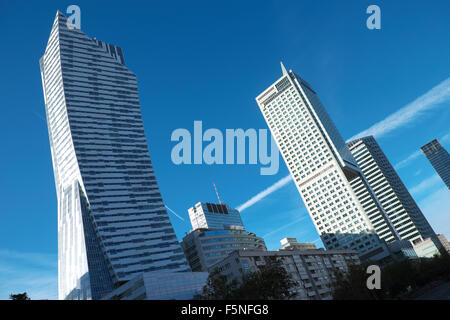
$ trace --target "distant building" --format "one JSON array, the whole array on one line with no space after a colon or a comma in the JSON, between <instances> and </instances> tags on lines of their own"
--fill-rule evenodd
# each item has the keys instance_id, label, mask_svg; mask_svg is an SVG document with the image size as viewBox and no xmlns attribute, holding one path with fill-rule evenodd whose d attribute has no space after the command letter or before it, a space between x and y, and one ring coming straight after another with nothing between
<instances>
[{"instance_id":1,"label":"distant building","mask_svg":"<svg viewBox=\"0 0 450 320\"><path fill-rule=\"evenodd\" d=\"M312 250L317 249L316 245L313 243L298 243L296 238L285 238L281 240L280 241L280 242L282 246L283 247L278 250Z\"/></svg>"},{"instance_id":2,"label":"distant building","mask_svg":"<svg viewBox=\"0 0 450 320\"><path fill-rule=\"evenodd\" d=\"M230 207L223 203L218 204L212 203L202 202L198 202L196 205L188 209L190 219L193 230L198 229L224 229L229 226L243 226L239 211Z\"/></svg>"},{"instance_id":3,"label":"distant building","mask_svg":"<svg viewBox=\"0 0 450 320\"><path fill-rule=\"evenodd\" d=\"M443 234L438 234L437 237L441 244L444 249L449 253L450 253L450 244L447 239Z\"/></svg>"},{"instance_id":4,"label":"distant building","mask_svg":"<svg viewBox=\"0 0 450 320\"><path fill-rule=\"evenodd\" d=\"M440 244L435 245L437 244L430 238L428 238L414 245L414 249L419 257L427 258L431 258L435 256L440 254L439 250L440 246Z\"/></svg>"},{"instance_id":5,"label":"distant building","mask_svg":"<svg viewBox=\"0 0 450 320\"><path fill-rule=\"evenodd\" d=\"M260 250L266 250L265 242L262 238L258 237L253 233L246 231L242 226L233 226L226 229L197 229L192 231L185 236L181 242L181 246L191 267L192 271L207 271L210 266L228 256L232 251L241 249Z\"/></svg>"},{"instance_id":6,"label":"distant building","mask_svg":"<svg viewBox=\"0 0 450 320\"><path fill-rule=\"evenodd\" d=\"M273 251L239 250L235 251L223 260L215 264L209 268L210 272L217 268L221 274L225 275L229 281L235 279L242 280L243 275L257 271L262 266L272 259L279 259L285 269L298 284L295 290L297 295L293 299L304 300L328 300L332 299L332 282L336 271L346 272L351 264L360 264L360 260L356 251L346 250L329 250L317 249L315 250L289 250Z\"/></svg>"},{"instance_id":7,"label":"distant building","mask_svg":"<svg viewBox=\"0 0 450 320\"><path fill-rule=\"evenodd\" d=\"M407 240L398 240L388 244L389 251L391 252L391 256L393 260L391 260L391 261L407 259L418 259L418 256L411 242Z\"/></svg>"},{"instance_id":8,"label":"distant building","mask_svg":"<svg viewBox=\"0 0 450 320\"><path fill-rule=\"evenodd\" d=\"M392 227L400 240L409 240L414 244L420 242L429 237L436 238L434 231L421 211L384 153L373 136L368 136L348 142L347 145L362 171L365 179L375 194L383 209L386 213ZM383 220L378 211L375 210L369 214L374 224L375 229L380 237L389 243L396 240ZM355 189L358 194L361 190L356 186Z\"/></svg>"},{"instance_id":9,"label":"distant building","mask_svg":"<svg viewBox=\"0 0 450 320\"><path fill-rule=\"evenodd\" d=\"M450 156L448 152L442 146L436 138L434 140L423 146L421 148L425 155L428 159L438 174L449 189L450 189Z\"/></svg>"},{"instance_id":10,"label":"distant building","mask_svg":"<svg viewBox=\"0 0 450 320\"><path fill-rule=\"evenodd\" d=\"M188 300L193 298L196 294L200 294L207 280L208 272L149 272L140 274L113 291L102 298L104 300Z\"/></svg>"}]
</instances>

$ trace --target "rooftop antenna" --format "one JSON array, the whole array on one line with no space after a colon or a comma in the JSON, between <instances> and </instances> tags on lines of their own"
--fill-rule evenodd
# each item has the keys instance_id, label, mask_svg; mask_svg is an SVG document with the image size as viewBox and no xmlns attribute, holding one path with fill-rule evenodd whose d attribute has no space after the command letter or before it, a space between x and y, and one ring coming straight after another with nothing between
<instances>
[{"instance_id":1,"label":"rooftop antenna","mask_svg":"<svg viewBox=\"0 0 450 320\"><path fill-rule=\"evenodd\" d=\"M219 204L223 204L222 203L219 196L218 191L216 187L215 182L213 182L214 188L219 201Z\"/></svg>"},{"instance_id":2,"label":"rooftop antenna","mask_svg":"<svg viewBox=\"0 0 450 320\"><path fill-rule=\"evenodd\" d=\"M280 61L281 68L282 70L283 76L288 74L288 73L282 61Z\"/></svg>"}]
</instances>

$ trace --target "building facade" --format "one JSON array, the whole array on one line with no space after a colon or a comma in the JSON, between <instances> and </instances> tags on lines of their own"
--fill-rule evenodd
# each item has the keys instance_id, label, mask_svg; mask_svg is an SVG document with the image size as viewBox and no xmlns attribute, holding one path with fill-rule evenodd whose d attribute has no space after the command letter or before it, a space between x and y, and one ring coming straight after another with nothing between
<instances>
[{"instance_id":1,"label":"building facade","mask_svg":"<svg viewBox=\"0 0 450 320\"><path fill-rule=\"evenodd\" d=\"M363 179L362 173L348 148L316 94L309 84L291 70L288 73L282 64L282 76L255 99L275 140L313 222L327 249L339 248L357 250L362 259L380 260L389 254L385 244L378 236L372 223L379 223L377 219L381 218L382 227L386 237L398 238L386 214L382 209L368 185ZM358 179L362 180L364 190L356 194L351 182Z\"/></svg>"},{"instance_id":2,"label":"building facade","mask_svg":"<svg viewBox=\"0 0 450 320\"><path fill-rule=\"evenodd\" d=\"M242 227L231 227L227 229L195 229L185 236L181 244L192 271L207 271L210 266L228 256L232 251L241 249L258 250L266 250L265 242L262 238L258 237L253 233L247 231Z\"/></svg>"},{"instance_id":3,"label":"building facade","mask_svg":"<svg viewBox=\"0 0 450 320\"><path fill-rule=\"evenodd\" d=\"M66 17L58 10L45 51L40 61L43 90L58 204L58 299L99 299L114 288L144 272L174 272L191 271L177 240L162 199L150 158L142 121L136 75L126 67L121 48L89 37L79 29L69 28Z\"/></svg>"},{"instance_id":4,"label":"building facade","mask_svg":"<svg viewBox=\"0 0 450 320\"><path fill-rule=\"evenodd\" d=\"M450 190L450 156L446 149L441 145L437 139L434 140L425 145L421 147L421 149L432 165L445 184Z\"/></svg>"},{"instance_id":5,"label":"building facade","mask_svg":"<svg viewBox=\"0 0 450 320\"><path fill-rule=\"evenodd\" d=\"M332 299L332 283L335 276L335 272L347 272L350 265L360 264L360 260L356 251L346 250L328 250L319 249L315 250L294 250L272 251L239 250L235 251L223 260L210 267L209 272L218 269L221 274L226 276L229 282L236 278L239 282L244 275L257 271L273 259L278 259L286 270L297 284L294 299L303 300L328 300Z\"/></svg>"},{"instance_id":6,"label":"building facade","mask_svg":"<svg viewBox=\"0 0 450 320\"><path fill-rule=\"evenodd\" d=\"M203 287L206 283L209 274L206 272L150 272L140 274L116 289L103 297L102 300L191 300L196 294L201 294Z\"/></svg>"},{"instance_id":7,"label":"building facade","mask_svg":"<svg viewBox=\"0 0 450 320\"><path fill-rule=\"evenodd\" d=\"M437 237L440 242L442 247L446 252L450 254L450 244L444 234L438 234Z\"/></svg>"},{"instance_id":8,"label":"building facade","mask_svg":"<svg viewBox=\"0 0 450 320\"><path fill-rule=\"evenodd\" d=\"M239 211L223 203L218 204L212 203L202 202L198 202L196 205L188 209L190 220L193 230L198 229L224 229L230 226L239 226L243 227L243 223Z\"/></svg>"},{"instance_id":9,"label":"building facade","mask_svg":"<svg viewBox=\"0 0 450 320\"><path fill-rule=\"evenodd\" d=\"M282 246L279 250L308 250L317 249L316 245L313 243L298 243L297 239L295 238L283 238L280 242Z\"/></svg>"},{"instance_id":10,"label":"building facade","mask_svg":"<svg viewBox=\"0 0 450 320\"><path fill-rule=\"evenodd\" d=\"M416 244L428 238L436 238L434 231L412 197L373 136L369 136L354 140L346 144L349 148L363 173L365 178L374 192L388 216L397 233L402 240L409 240L412 244ZM388 242L392 242L392 237L383 238ZM382 230L377 230L383 239ZM376 230L379 225L375 225Z\"/></svg>"}]
</instances>

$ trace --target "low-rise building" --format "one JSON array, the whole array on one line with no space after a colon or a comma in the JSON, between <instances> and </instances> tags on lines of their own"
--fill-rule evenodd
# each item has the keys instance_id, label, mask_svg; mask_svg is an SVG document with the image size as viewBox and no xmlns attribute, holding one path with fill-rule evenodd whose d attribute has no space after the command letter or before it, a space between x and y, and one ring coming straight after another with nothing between
<instances>
[{"instance_id":1,"label":"low-rise building","mask_svg":"<svg viewBox=\"0 0 450 320\"><path fill-rule=\"evenodd\" d=\"M427 258L432 258L436 255L440 255L439 248L440 250L440 246L439 241L435 240L437 242L435 243L432 238L428 238L414 245L414 249L416 252L418 257Z\"/></svg>"},{"instance_id":2,"label":"low-rise building","mask_svg":"<svg viewBox=\"0 0 450 320\"><path fill-rule=\"evenodd\" d=\"M298 243L297 239L295 238L283 238L280 242L282 246L279 250L308 250L317 249L316 245L313 243Z\"/></svg>"},{"instance_id":3,"label":"low-rise building","mask_svg":"<svg viewBox=\"0 0 450 320\"><path fill-rule=\"evenodd\" d=\"M450 244L447 239L443 234L438 234L437 237L443 248L445 250L449 253L450 253Z\"/></svg>"},{"instance_id":4,"label":"low-rise building","mask_svg":"<svg viewBox=\"0 0 450 320\"><path fill-rule=\"evenodd\" d=\"M297 283L295 291L296 295L293 299L304 300L328 300L332 299L332 282L337 271L347 272L349 265L361 263L356 251L336 249L330 250L316 249L314 250L290 250L272 251L250 250L237 250L221 261L213 265L209 269L209 273L217 268L230 281L236 279L241 282L243 275L257 271L271 259L278 258L282 265L285 269Z\"/></svg>"}]
</instances>

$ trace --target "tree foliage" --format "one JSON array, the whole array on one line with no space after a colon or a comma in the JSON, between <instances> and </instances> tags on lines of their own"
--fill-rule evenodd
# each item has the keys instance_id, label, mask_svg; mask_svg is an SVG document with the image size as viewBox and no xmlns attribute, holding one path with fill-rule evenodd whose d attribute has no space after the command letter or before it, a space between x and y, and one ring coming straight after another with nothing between
<instances>
[{"instance_id":1,"label":"tree foliage","mask_svg":"<svg viewBox=\"0 0 450 320\"><path fill-rule=\"evenodd\" d=\"M272 260L268 259L265 265L260 267L256 272L243 275L241 282L236 279L228 281L227 277L223 275L217 270L213 271L208 278L207 283L203 289L202 295L198 296L199 299L226 300L282 300L289 299L295 296L294 289L298 284L292 280L291 276L284 268L278 260Z\"/></svg>"},{"instance_id":2,"label":"tree foliage","mask_svg":"<svg viewBox=\"0 0 450 320\"><path fill-rule=\"evenodd\" d=\"M10 299L13 300L30 300L30 299L25 291L24 293L12 294L10 294Z\"/></svg>"},{"instance_id":3,"label":"tree foliage","mask_svg":"<svg viewBox=\"0 0 450 320\"><path fill-rule=\"evenodd\" d=\"M435 282L450 281L450 257L447 252L442 251L440 256L436 256L432 258L422 258L415 260L406 259L388 264L381 269L381 289L368 290L366 283L368 276L365 265L355 265L350 267L347 273L338 272L333 283L333 298L339 300L355 300L406 299L412 295L414 291Z\"/></svg>"}]
</instances>

